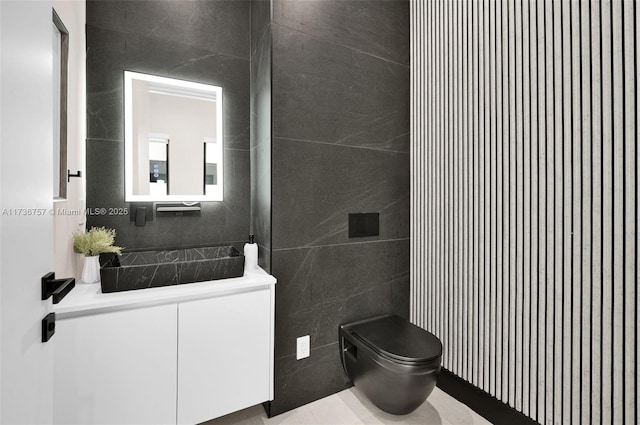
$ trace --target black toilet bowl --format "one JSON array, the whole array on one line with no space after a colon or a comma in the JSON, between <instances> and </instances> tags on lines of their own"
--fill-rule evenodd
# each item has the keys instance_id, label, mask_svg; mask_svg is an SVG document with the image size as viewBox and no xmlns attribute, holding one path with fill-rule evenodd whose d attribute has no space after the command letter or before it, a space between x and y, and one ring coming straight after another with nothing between
<instances>
[{"instance_id":1,"label":"black toilet bowl","mask_svg":"<svg viewBox=\"0 0 640 425\"><path fill-rule=\"evenodd\" d=\"M408 414L420 406L432 392L436 384L436 378L441 368L442 345L437 337L395 315L376 318L340 326L339 331L339 343L344 370L354 385L358 388L378 407L384 411L398 415Z\"/></svg>"}]
</instances>

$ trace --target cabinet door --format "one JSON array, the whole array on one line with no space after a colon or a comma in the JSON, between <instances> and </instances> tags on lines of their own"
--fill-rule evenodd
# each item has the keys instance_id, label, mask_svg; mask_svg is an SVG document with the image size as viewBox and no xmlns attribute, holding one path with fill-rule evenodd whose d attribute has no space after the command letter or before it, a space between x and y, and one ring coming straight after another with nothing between
<instances>
[{"instance_id":1,"label":"cabinet door","mask_svg":"<svg viewBox=\"0 0 640 425\"><path fill-rule=\"evenodd\" d=\"M178 317L178 424L194 424L218 417L268 400L270 396L272 318L271 313L271 293L269 289L255 291L209 299L180 303Z\"/></svg>"},{"instance_id":2,"label":"cabinet door","mask_svg":"<svg viewBox=\"0 0 640 425\"><path fill-rule=\"evenodd\" d=\"M54 347L54 424L176 424L177 305L173 304L57 320L56 333L52 340Z\"/></svg>"}]
</instances>

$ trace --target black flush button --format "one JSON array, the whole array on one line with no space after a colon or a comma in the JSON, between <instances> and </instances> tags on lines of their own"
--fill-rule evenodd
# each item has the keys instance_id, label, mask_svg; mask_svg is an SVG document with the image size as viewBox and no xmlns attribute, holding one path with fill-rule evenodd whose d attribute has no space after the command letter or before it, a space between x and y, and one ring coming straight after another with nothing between
<instances>
[{"instance_id":1,"label":"black flush button","mask_svg":"<svg viewBox=\"0 0 640 425\"><path fill-rule=\"evenodd\" d=\"M378 236L379 234L379 213L351 213L349 216L349 238L361 237Z\"/></svg>"}]
</instances>

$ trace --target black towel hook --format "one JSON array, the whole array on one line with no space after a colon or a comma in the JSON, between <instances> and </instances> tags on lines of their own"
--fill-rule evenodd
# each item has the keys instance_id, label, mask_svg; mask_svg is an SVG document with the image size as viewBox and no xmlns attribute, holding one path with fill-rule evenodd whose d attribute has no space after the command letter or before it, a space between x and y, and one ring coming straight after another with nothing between
<instances>
[{"instance_id":1,"label":"black towel hook","mask_svg":"<svg viewBox=\"0 0 640 425\"><path fill-rule=\"evenodd\" d=\"M70 182L70 178L73 177L81 177L81 171L78 170L75 174L71 174L69 168L68 170L67 175L68 179L67 177L68 184Z\"/></svg>"}]
</instances>

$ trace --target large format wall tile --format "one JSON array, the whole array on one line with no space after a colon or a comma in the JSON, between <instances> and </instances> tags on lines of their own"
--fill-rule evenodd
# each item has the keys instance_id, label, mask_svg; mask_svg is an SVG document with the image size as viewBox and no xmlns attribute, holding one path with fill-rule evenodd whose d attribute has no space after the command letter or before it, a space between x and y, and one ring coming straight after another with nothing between
<instances>
[{"instance_id":1,"label":"large format wall tile","mask_svg":"<svg viewBox=\"0 0 640 425\"><path fill-rule=\"evenodd\" d=\"M361 1L329 0L274 0L274 22L339 45L363 51L376 56L408 66L410 54L409 45L409 2L405 0Z\"/></svg>"},{"instance_id":2,"label":"large format wall tile","mask_svg":"<svg viewBox=\"0 0 640 425\"><path fill-rule=\"evenodd\" d=\"M409 310L409 211L410 207L409 128L408 2L311 0L302 2L274 0L272 81L273 87L272 106L272 272L278 279L276 307L276 391L268 413L272 416L338 391L349 384L339 363L338 328L340 324L384 314L395 313L408 318ZM348 213L380 212L380 236L365 238L348 238ZM311 357L295 361L296 337L311 336Z\"/></svg>"},{"instance_id":3,"label":"large format wall tile","mask_svg":"<svg viewBox=\"0 0 640 425\"><path fill-rule=\"evenodd\" d=\"M238 0L190 1L147 0L141 1L87 0L87 24L126 33L133 33L196 47L207 50L248 59L249 53L249 1Z\"/></svg>"},{"instance_id":4,"label":"large format wall tile","mask_svg":"<svg viewBox=\"0 0 640 425\"><path fill-rule=\"evenodd\" d=\"M274 416L345 389L351 385L341 365L338 344L334 343L329 345L311 349L311 354L309 358L297 360L295 355L275 359L275 398L269 407L269 416Z\"/></svg>"},{"instance_id":5,"label":"large format wall tile","mask_svg":"<svg viewBox=\"0 0 640 425\"><path fill-rule=\"evenodd\" d=\"M125 187L124 172L124 143L120 140L87 139L86 144L86 184L87 196L86 203L88 208L125 207L124 202L124 191ZM90 217L88 223L92 223Z\"/></svg>"},{"instance_id":6,"label":"large format wall tile","mask_svg":"<svg viewBox=\"0 0 640 425\"><path fill-rule=\"evenodd\" d=\"M380 236L364 239L368 240L406 238L409 234L409 154L305 142L275 138L273 142L273 227L278 230L273 235L272 241L274 249L344 243L362 240L348 238L348 214L362 212L380 212Z\"/></svg>"},{"instance_id":7,"label":"large format wall tile","mask_svg":"<svg viewBox=\"0 0 640 425\"><path fill-rule=\"evenodd\" d=\"M107 214L89 216L87 222L88 226L104 226L116 229L117 235L117 244L130 248L172 248L201 245L227 243L235 244L246 240L248 228L250 206L248 194L250 190L250 178L249 151L237 150L225 150L225 202L203 202L201 216L163 217L155 217L153 221L148 221L144 227L135 226L128 215L118 213L123 208L131 208L131 204L124 203L124 143L117 141L89 139L87 143L87 206L94 210L101 208L107 208ZM113 210L113 214L108 213Z\"/></svg>"},{"instance_id":8,"label":"large format wall tile","mask_svg":"<svg viewBox=\"0 0 640 425\"><path fill-rule=\"evenodd\" d=\"M225 202L204 202L201 216L157 217L142 227L135 227L128 216L89 216L88 225L105 225L118 230L118 243L129 248L156 248L230 243L241 245L249 234L250 200L250 99L249 38L250 10L248 1L104 1L90 0L87 6L87 164L87 207L92 208L132 208L130 204L124 202L124 150L123 71L128 70L222 86L224 106L225 177Z\"/></svg>"},{"instance_id":9,"label":"large format wall tile","mask_svg":"<svg viewBox=\"0 0 640 425\"><path fill-rule=\"evenodd\" d=\"M391 63L369 55L348 49L283 26L273 24L273 135L278 137L375 148L380 149L409 152L409 70L407 66Z\"/></svg>"},{"instance_id":10,"label":"large format wall tile","mask_svg":"<svg viewBox=\"0 0 640 425\"><path fill-rule=\"evenodd\" d=\"M215 53L198 48L145 36L88 26L87 31L87 42L89 46L87 53L87 93L88 137L117 140L124 140L124 71L127 70L221 86L223 90L225 147L230 148L249 149L249 60Z\"/></svg>"},{"instance_id":11,"label":"large format wall tile","mask_svg":"<svg viewBox=\"0 0 640 425\"><path fill-rule=\"evenodd\" d=\"M273 270L277 270L278 284L278 301L276 305L276 357L295 354L297 337L310 334L312 348L336 342L338 325L380 315L394 313L408 318L408 306L396 298L406 295L409 285L409 239L403 240L349 244L325 247L279 250L273 251Z\"/></svg>"}]
</instances>

